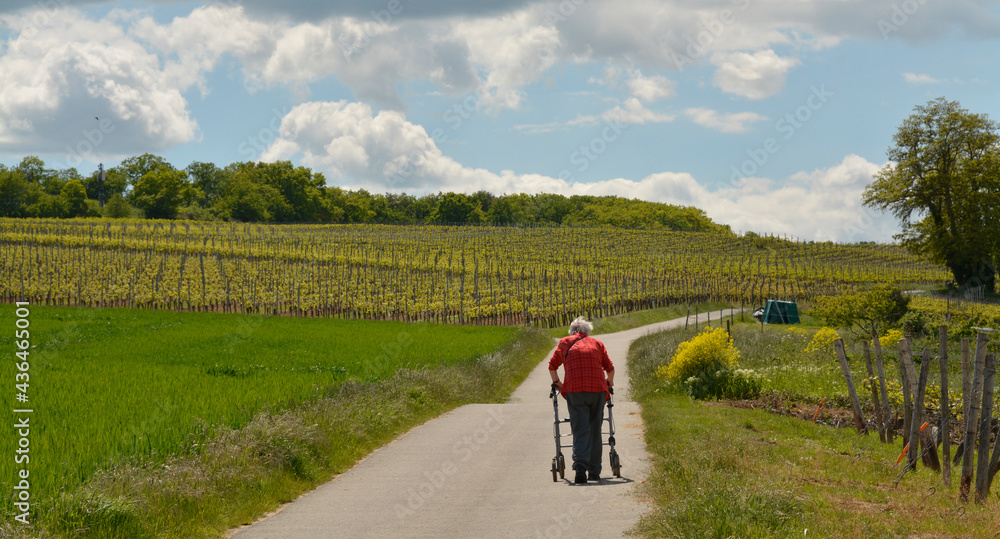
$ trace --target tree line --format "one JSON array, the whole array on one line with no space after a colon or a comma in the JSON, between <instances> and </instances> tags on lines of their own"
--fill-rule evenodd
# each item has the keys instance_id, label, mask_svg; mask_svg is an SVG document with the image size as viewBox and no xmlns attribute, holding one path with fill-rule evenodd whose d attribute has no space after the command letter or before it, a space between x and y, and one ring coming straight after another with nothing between
<instances>
[{"instance_id":1,"label":"tree line","mask_svg":"<svg viewBox=\"0 0 1000 539\"><path fill-rule=\"evenodd\" d=\"M105 171L103 185L98 171L84 177L75 169L50 169L36 156L27 156L15 167L0 166L0 217L68 218L97 216L286 223L451 223L538 225L606 225L639 228L664 228L674 230L706 230L726 228L711 221L701 209L609 196L566 196L555 194L519 194L495 195L484 191L468 194L451 192L427 194L419 197L403 193L371 193L362 189L350 190L328 185L323 175L285 160L273 163L237 162L221 168L212 163L195 162L180 170L158 155L146 154L125 158L119 165Z\"/></svg>"}]
</instances>

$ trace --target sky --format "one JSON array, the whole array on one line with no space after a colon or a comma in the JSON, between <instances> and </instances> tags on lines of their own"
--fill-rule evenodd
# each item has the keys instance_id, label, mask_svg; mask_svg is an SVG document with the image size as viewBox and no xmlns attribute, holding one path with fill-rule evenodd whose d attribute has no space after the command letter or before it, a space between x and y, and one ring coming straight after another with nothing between
<instances>
[{"instance_id":1,"label":"sky","mask_svg":"<svg viewBox=\"0 0 1000 539\"><path fill-rule=\"evenodd\" d=\"M736 232L755 231L817 241L890 241L899 228L892 216L863 207L860 194L886 162L893 135L913 108L941 96L1000 121L1000 0L663 0L380 0L268 2L261 0L103 2L99 0L5 0L0 6L0 164L15 165L26 155L39 155L50 168L76 167L83 175L141 153L155 153L181 169L193 162L290 161L322 173L330 186L419 195L441 191L610 195L698 207Z\"/></svg>"}]
</instances>

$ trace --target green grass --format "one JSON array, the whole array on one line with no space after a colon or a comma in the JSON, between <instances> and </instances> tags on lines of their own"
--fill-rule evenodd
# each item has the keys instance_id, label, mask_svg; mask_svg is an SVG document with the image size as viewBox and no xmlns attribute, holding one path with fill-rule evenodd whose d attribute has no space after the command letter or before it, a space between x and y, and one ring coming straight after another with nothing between
<instances>
[{"instance_id":1,"label":"green grass","mask_svg":"<svg viewBox=\"0 0 1000 539\"><path fill-rule=\"evenodd\" d=\"M642 489L654 503L654 511L642 519L632 532L642 537L989 537L998 531L995 514L1000 507L996 495L981 506L969 504L964 517L958 518L958 475L954 472L950 489L937 484L934 494L927 496L941 475L922 467L904 477L898 488L892 489L902 465L894 464L903 444L880 444L876 435L859 438L852 428L838 429L764 411L733 408L724 404L695 401L661 386L652 375L657 365L667 362L677 344L693 333L677 330L647 336L633 343L628 359L634 394L641 404L648 447L653 456L650 478ZM812 358L797 352L809 341L780 326L746 326L734 327L734 341L743 354L742 366L769 370L771 390L813 396L832 391L835 397L841 396L834 380L841 374L833 358ZM789 365L786 371L774 370L781 362Z\"/></svg>"},{"instance_id":2,"label":"green grass","mask_svg":"<svg viewBox=\"0 0 1000 539\"><path fill-rule=\"evenodd\" d=\"M32 496L51 514L46 522L56 530L75 522L90 535L137 536L147 534L183 537L204 534L188 524L174 534L176 519L212 515L208 529L217 531L245 519L340 470L413 425L464 402L503 400L552 344L543 334L506 327L482 327L114 309L31 307L30 404L33 408L31 442ZM233 498L207 504L197 488L183 485L208 478L226 493L249 475L259 466L260 479L232 509ZM171 475L159 491L146 484L170 461L190 475ZM9 493L16 473L12 458L0 463L0 483ZM0 436L0 452L12 456L16 438ZM0 325L14 329L13 307L3 307ZM12 425L12 406L0 411L3 421ZM13 380L13 362L6 363L4 378ZM13 502L6 497L3 510L10 516ZM221 466L231 477L208 473ZM216 492L208 484L200 492Z\"/></svg>"}]
</instances>

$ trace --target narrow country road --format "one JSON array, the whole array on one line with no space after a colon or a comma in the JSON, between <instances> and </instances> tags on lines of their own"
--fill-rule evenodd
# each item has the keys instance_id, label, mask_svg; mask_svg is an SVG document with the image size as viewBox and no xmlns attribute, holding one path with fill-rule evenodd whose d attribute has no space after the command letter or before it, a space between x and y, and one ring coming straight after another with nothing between
<instances>
[{"instance_id":1,"label":"narrow country road","mask_svg":"<svg viewBox=\"0 0 1000 539\"><path fill-rule=\"evenodd\" d=\"M566 479L553 482L549 466L555 453L546 356L505 404L465 405L413 429L377 451L346 472L254 524L234 531L231 536L237 539L374 538L431 537L437 538L506 537L544 538L567 537L619 537L651 509L638 496L637 487L646 477L648 465L638 404L629 401L629 383L626 359L630 342L644 334L685 324L683 318L596 337L605 343L616 370L615 418L617 449L621 457L622 479L612 477L605 447L603 478L599 484L572 485L573 472L567 468ZM568 415L564 399L560 398L560 417ZM571 448L563 449L569 467ZM718 321L723 312L712 312L711 318Z\"/></svg>"}]
</instances>

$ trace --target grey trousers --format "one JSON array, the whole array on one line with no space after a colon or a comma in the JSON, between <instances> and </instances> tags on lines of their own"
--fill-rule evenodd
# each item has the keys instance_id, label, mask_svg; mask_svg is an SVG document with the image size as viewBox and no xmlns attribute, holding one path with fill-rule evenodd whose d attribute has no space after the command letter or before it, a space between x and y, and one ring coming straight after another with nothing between
<instances>
[{"instance_id":1,"label":"grey trousers","mask_svg":"<svg viewBox=\"0 0 1000 539\"><path fill-rule=\"evenodd\" d=\"M602 467L602 455L603 449L602 430L606 392L576 392L566 394L570 418L570 424L573 436L573 468L600 474Z\"/></svg>"}]
</instances>

